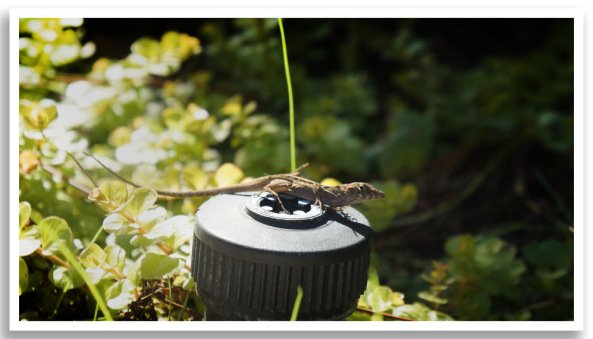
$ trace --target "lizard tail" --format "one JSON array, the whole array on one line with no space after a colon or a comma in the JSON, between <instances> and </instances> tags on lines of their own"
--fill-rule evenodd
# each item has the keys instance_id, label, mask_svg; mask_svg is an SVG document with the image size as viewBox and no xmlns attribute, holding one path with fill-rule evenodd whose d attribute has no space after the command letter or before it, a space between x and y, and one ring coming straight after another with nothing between
<instances>
[{"instance_id":1,"label":"lizard tail","mask_svg":"<svg viewBox=\"0 0 593 339\"><path fill-rule=\"evenodd\" d=\"M110 168L93 155L89 153L85 152L83 152L85 155L90 157L99 164L99 165L121 181L122 181L136 188L140 188L141 186L125 178Z\"/></svg>"},{"instance_id":2,"label":"lizard tail","mask_svg":"<svg viewBox=\"0 0 593 339\"><path fill-rule=\"evenodd\" d=\"M163 196L174 197L178 198L201 197L210 196L229 192L229 189L225 187L220 187L207 190L199 191L188 191L184 192L172 191L166 191L153 189L158 195ZM136 188L141 188L144 187L122 176L110 168L98 159L93 155L86 152L82 152L93 159L103 168L118 179ZM242 185L238 185L234 188L233 192L240 192L257 190L257 187L253 186L253 184L244 184Z\"/></svg>"}]
</instances>

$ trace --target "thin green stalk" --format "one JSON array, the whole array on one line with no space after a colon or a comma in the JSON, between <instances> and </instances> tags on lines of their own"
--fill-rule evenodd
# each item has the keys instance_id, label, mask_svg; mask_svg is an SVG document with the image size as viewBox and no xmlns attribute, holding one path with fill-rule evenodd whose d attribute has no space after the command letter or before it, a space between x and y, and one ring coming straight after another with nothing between
<instances>
[{"instance_id":1,"label":"thin green stalk","mask_svg":"<svg viewBox=\"0 0 593 339\"><path fill-rule=\"evenodd\" d=\"M189 290L184 301L182 309L179 314L177 320L177 321L181 321L183 317L183 313L185 312L190 296L190 293Z\"/></svg>"},{"instance_id":2,"label":"thin green stalk","mask_svg":"<svg viewBox=\"0 0 593 339\"><path fill-rule=\"evenodd\" d=\"M103 230L103 226L100 226L99 228L88 245L87 244L87 248L89 247L96 242L99 236Z\"/></svg>"},{"instance_id":3,"label":"thin green stalk","mask_svg":"<svg viewBox=\"0 0 593 339\"><path fill-rule=\"evenodd\" d=\"M297 289L297 295L295 299L295 304L294 304L291 316L290 321L296 321L300 307L303 295L303 290L301 286L298 286Z\"/></svg>"},{"instance_id":4,"label":"thin green stalk","mask_svg":"<svg viewBox=\"0 0 593 339\"><path fill-rule=\"evenodd\" d=\"M97 321L97 317L99 308L98 303L96 303L95 311L94 314L93 321Z\"/></svg>"},{"instance_id":5,"label":"thin green stalk","mask_svg":"<svg viewBox=\"0 0 593 339\"><path fill-rule=\"evenodd\" d=\"M295 138L294 107L293 94L288 60L286 43L284 31L283 27L282 18L278 18L278 22L280 30L283 54L284 65L286 77L288 93L289 101L289 113L290 143L291 165L291 171L294 172L296 168L296 153Z\"/></svg>"},{"instance_id":6,"label":"thin green stalk","mask_svg":"<svg viewBox=\"0 0 593 339\"><path fill-rule=\"evenodd\" d=\"M91 293L95 299L106 319L110 321L114 321L105 302L97 288L93 283L90 278L86 273L84 269L70 249L61 242L58 242L58 248L64 257L82 278L89 288Z\"/></svg>"},{"instance_id":7,"label":"thin green stalk","mask_svg":"<svg viewBox=\"0 0 593 339\"><path fill-rule=\"evenodd\" d=\"M169 278L167 279L168 285L168 290L169 300L172 301L172 292L171 279ZM168 321L171 321L172 305L171 301L170 303L169 301L169 308Z\"/></svg>"},{"instance_id":8,"label":"thin green stalk","mask_svg":"<svg viewBox=\"0 0 593 339\"><path fill-rule=\"evenodd\" d=\"M66 293L70 287L70 284L68 284L63 290L61 295L60 296L52 313L51 318L54 319L52 318L56 315L59 308Z\"/></svg>"}]
</instances>

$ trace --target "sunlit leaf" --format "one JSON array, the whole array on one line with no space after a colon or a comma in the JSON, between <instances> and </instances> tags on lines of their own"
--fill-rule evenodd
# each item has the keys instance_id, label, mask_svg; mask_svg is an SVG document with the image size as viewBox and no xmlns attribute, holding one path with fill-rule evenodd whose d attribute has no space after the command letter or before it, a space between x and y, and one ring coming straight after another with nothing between
<instances>
[{"instance_id":1,"label":"sunlit leaf","mask_svg":"<svg viewBox=\"0 0 593 339\"><path fill-rule=\"evenodd\" d=\"M35 251L35 250L41 246L41 242L38 227L33 226L22 229L19 233L19 256L25 256L29 255Z\"/></svg>"},{"instance_id":2,"label":"sunlit leaf","mask_svg":"<svg viewBox=\"0 0 593 339\"><path fill-rule=\"evenodd\" d=\"M171 248L176 249L187 243L192 239L194 227L193 218L185 215L178 215L167 219L161 223L164 228L172 230L172 234L168 235L167 243Z\"/></svg>"},{"instance_id":3,"label":"sunlit leaf","mask_svg":"<svg viewBox=\"0 0 593 339\"><path fill-rule=\"evenodd\" d=\"M120 310L126 308L129 303L133 300L134 296L133 292L134 286L129 280L123 279L113 284L106 292L107 306L112 309L116 310Z\"/></svg>"},{"instance_id":4,"label":"sunlit leaf","mask_svg":"<svg viewBox=\"0 0 593 339\"><path fill-rule=\"evenodd\" d=\"M392 294L393 292L389 287L385 286L377 286L371 289L367 289L363 295L365 302L375 312L382 312L387 310L393 306Z\"/></svg>"},{"instance_id":5,"label":"sunlit leaf","mask_svg":"<svg viewBox=\"0 0 593 339\"><path fill-rule=\"evenodd\" d=\"M64 219L54 216L50 216L40 221L38 225L39 233L41 237L41 242L44 252L51 253L58 253L58 244L63 243L67 246L71 246L72 240L72 232L68 224Z\"/></svg>"},{"instance_id":6,"label":"sunlit leaf","mask_svg":"<svg viewBox=\"0 0 593 339\"><path fill-rule=\"evenodd\" d=\"M131 215L131 216L136 217L141 213L147 210L152 206L153 206L157 199L157 193L151 189L143 188L139 188L133 192L131 197L128 202L124 205L123 210Z\"/></svg>"},{"instance_id":7,"label":"sunlit leaf","mask_svg":"<svg viewBox=\"0 0 593 339\"><path fill-rule=\"evenodd\" d=\"M99 184L99 189L103 194L113 205L118 206L126 202L128 198L128 193L126 184L120 181L110 181Z\"/></svg>"},{"instance_id":8,"label":"sunlit leaf","mask_svg":"<svg viewBox=\"0 0 593 339\"><path fill-rule=\"evenodd\" d=\"M19 220L20 228L23 228L28 222L31 215L31 206L28 202L24 201L26 202L20 202L19 207Z\"/></svg>"},{"instance_id":9,"label":"sunlit leaf","mask_svg":"<svg viewBox=\"0 0 593 339\"><path fill-rule=\"evenodd\" d=\"M165 254L158 254L150 252L146 253L141 262L140 269L140 274L143 279L162 279L166 276L175 272L178 268L180 263L180 259L173 258Z\"/></svg>"},{"instance_id":10,"label":"sunlit leaf","mask_svg":"<svg viewBox=\"0 0 593 339\"><path fill-rule=\"evenodd\" d=\"M21 170L25 173L29 173L36 169L37 168L39 164L39 160L37 156L36 152L29 150L25 150L19 154L19 166Z\"/></svg>"},{"instance_id":11,"label":"sunlit leaf","mask_svg":"<svg viewBox=\"0 0 593 339\"><path fill-rule=\"evenodd\" d=\"M441 304L445 304L449 301L445 298L443 298L438 296L432 292L428 291L422 291L418 293L418 297L424 300L434 304L438 304L443 305Z\"/></svg>"},{"instance_id":12,"label":"sunlit leaf","mask_svg":"<svg viewBox=\"0 0 593 339\"><path fill-rule=\"evenodd\" d=\"M116 245L107 245L104 249L106 256L106 262L109 266L114 268L120 272L122 272L124 268L125 264L126 253L124 249Z\"/></svg>"},{"instance_id":13,"label":"sunlit leaf","mask_svg":"<svg viewBox=\"0 0 593 339\"><path fill-rule=\"evenodd\" d=\"M341 184L341 182L334 178L324 178L320 183L320 184L333 187Z\"/></svg>"},{"instance_id":14,"label":"sunlit leaf","mask_svg":"<svg viewBox=\"0 0 593 339\"><path fill-rule=\"evenodd\" d=\"M137 219L139 223L143 228L147 230L151 230L151 229L165 218L167 212L166 209L160 206L155 206L142 212L138 215Z\"/></svg>"},{"instance_id":15,"label":"sunlit leaf","mask_svg":"<svg viewBox=\"0 0 593 339\"><path fill-rule=\"evenodd\" d=\"M185 167L184 167L182 172L183 180L193 189L201 189L206 187L208 183L209 178L206 174L201 168L200 166L194 165L190 165Z\"/></svg>"},{"instance_id":16,"label":"sunlit leaf","mask_svg":"<svg viewBox=\"0 0 593 339\"><path fill-rule=\"evenodd\" d=\"M116 234L125 234L132 228L129 222L122 214L118 213L114 213L107 216L103 221L102 227L106 232Z\"/></svg>"},{"instance_id":17,"label":"sunlit leaf","mask_svg":"<svg viewBox=\"0 0 593 339\"><path fill-rule=\"evenodd\" d=\"M80 276L74 269L61 266L53 266L49 273L50 280L54 285L62 290L68 290L80 287L84 284L84 280Z\"/></svg>"},{"instance_id":18,"label":"sunlit leaf","mask_svg":"<svg viewBox=\"0 0 593 339\"><path fill-rule=\"evenodd\" d=\"M243 172L240 168L235 165L231 163L223 163L217 170L214 177L218 186L223 187L230 186L239 183L244 176Z\"/></svg>"},{"instance_id":19,"label":"sunlit leaf","mask_svg":"<svg viewBox=\"0 0 593 339\"><path fill-rule=\"evenodd\" d=\"M107 255L99 245L93 243L84 250L80 255L80 260L83 265L88 268L93 268L101 266L105 262Z\"/></svg>"},{"instance_id":20,"label":"sunlit leaf","mask_svg":"<svg viewBox=\"0 0 593 339\"><path fill-rule=\"evenodd\" d=\"M27 101L21 101L20 106L20 113L27 128L32 130L43 131L49 124L51 122L56 119L58 112L54 101L45 99L38 103L34 103Z\"/></svg>"}]
</instances>

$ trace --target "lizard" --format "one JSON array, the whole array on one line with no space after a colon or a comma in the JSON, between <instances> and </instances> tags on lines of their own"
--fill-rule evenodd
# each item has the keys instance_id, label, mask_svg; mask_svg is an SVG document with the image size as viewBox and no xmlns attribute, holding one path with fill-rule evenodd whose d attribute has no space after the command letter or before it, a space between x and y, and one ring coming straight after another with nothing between
<instances>
[{"instance_id":1,"label":"lizard","mask_svg":"<svg viewBox=\"0 0 593 339\"><path fill-rule=\"evenodd\" d=\"M385 193L368 183L362 182L354 182L331 186L323 185L315 181L300 176L299 170L307 165L307 163L291 173L266 175L236 185L193 191L177 191L153 190L159 195L180 198L202 197L244 192L259 191L264 191L274 195L284 211L289 214L278 194L281 193L314 202L320 207L326 206L333 209L340 209L353 204L383 198ZM143 187L123 177L103 163L92 154L84 153L92 158L105 169L120 180L136 188Z\"/></svg>"}]
</instances>

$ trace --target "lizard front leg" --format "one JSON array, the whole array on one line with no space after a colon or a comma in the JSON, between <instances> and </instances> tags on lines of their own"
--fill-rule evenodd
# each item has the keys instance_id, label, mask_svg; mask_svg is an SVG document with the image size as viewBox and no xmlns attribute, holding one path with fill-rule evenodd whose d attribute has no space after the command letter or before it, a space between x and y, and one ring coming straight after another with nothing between
<instances>
[{"instance_id":1,"label":"lizard front leg","mask_svg":"<svg viewBox=\"0 0 593 339\"><path fill-rule=\"evenodd\" d=\"M282 209L286 214L290 214L290 213L285 207L278 193L289 191L291 183L287 180L279 179L272 181L264 187L264 191L265 191L271 194L276 198Z\"/></svg>"}]
</instances>

